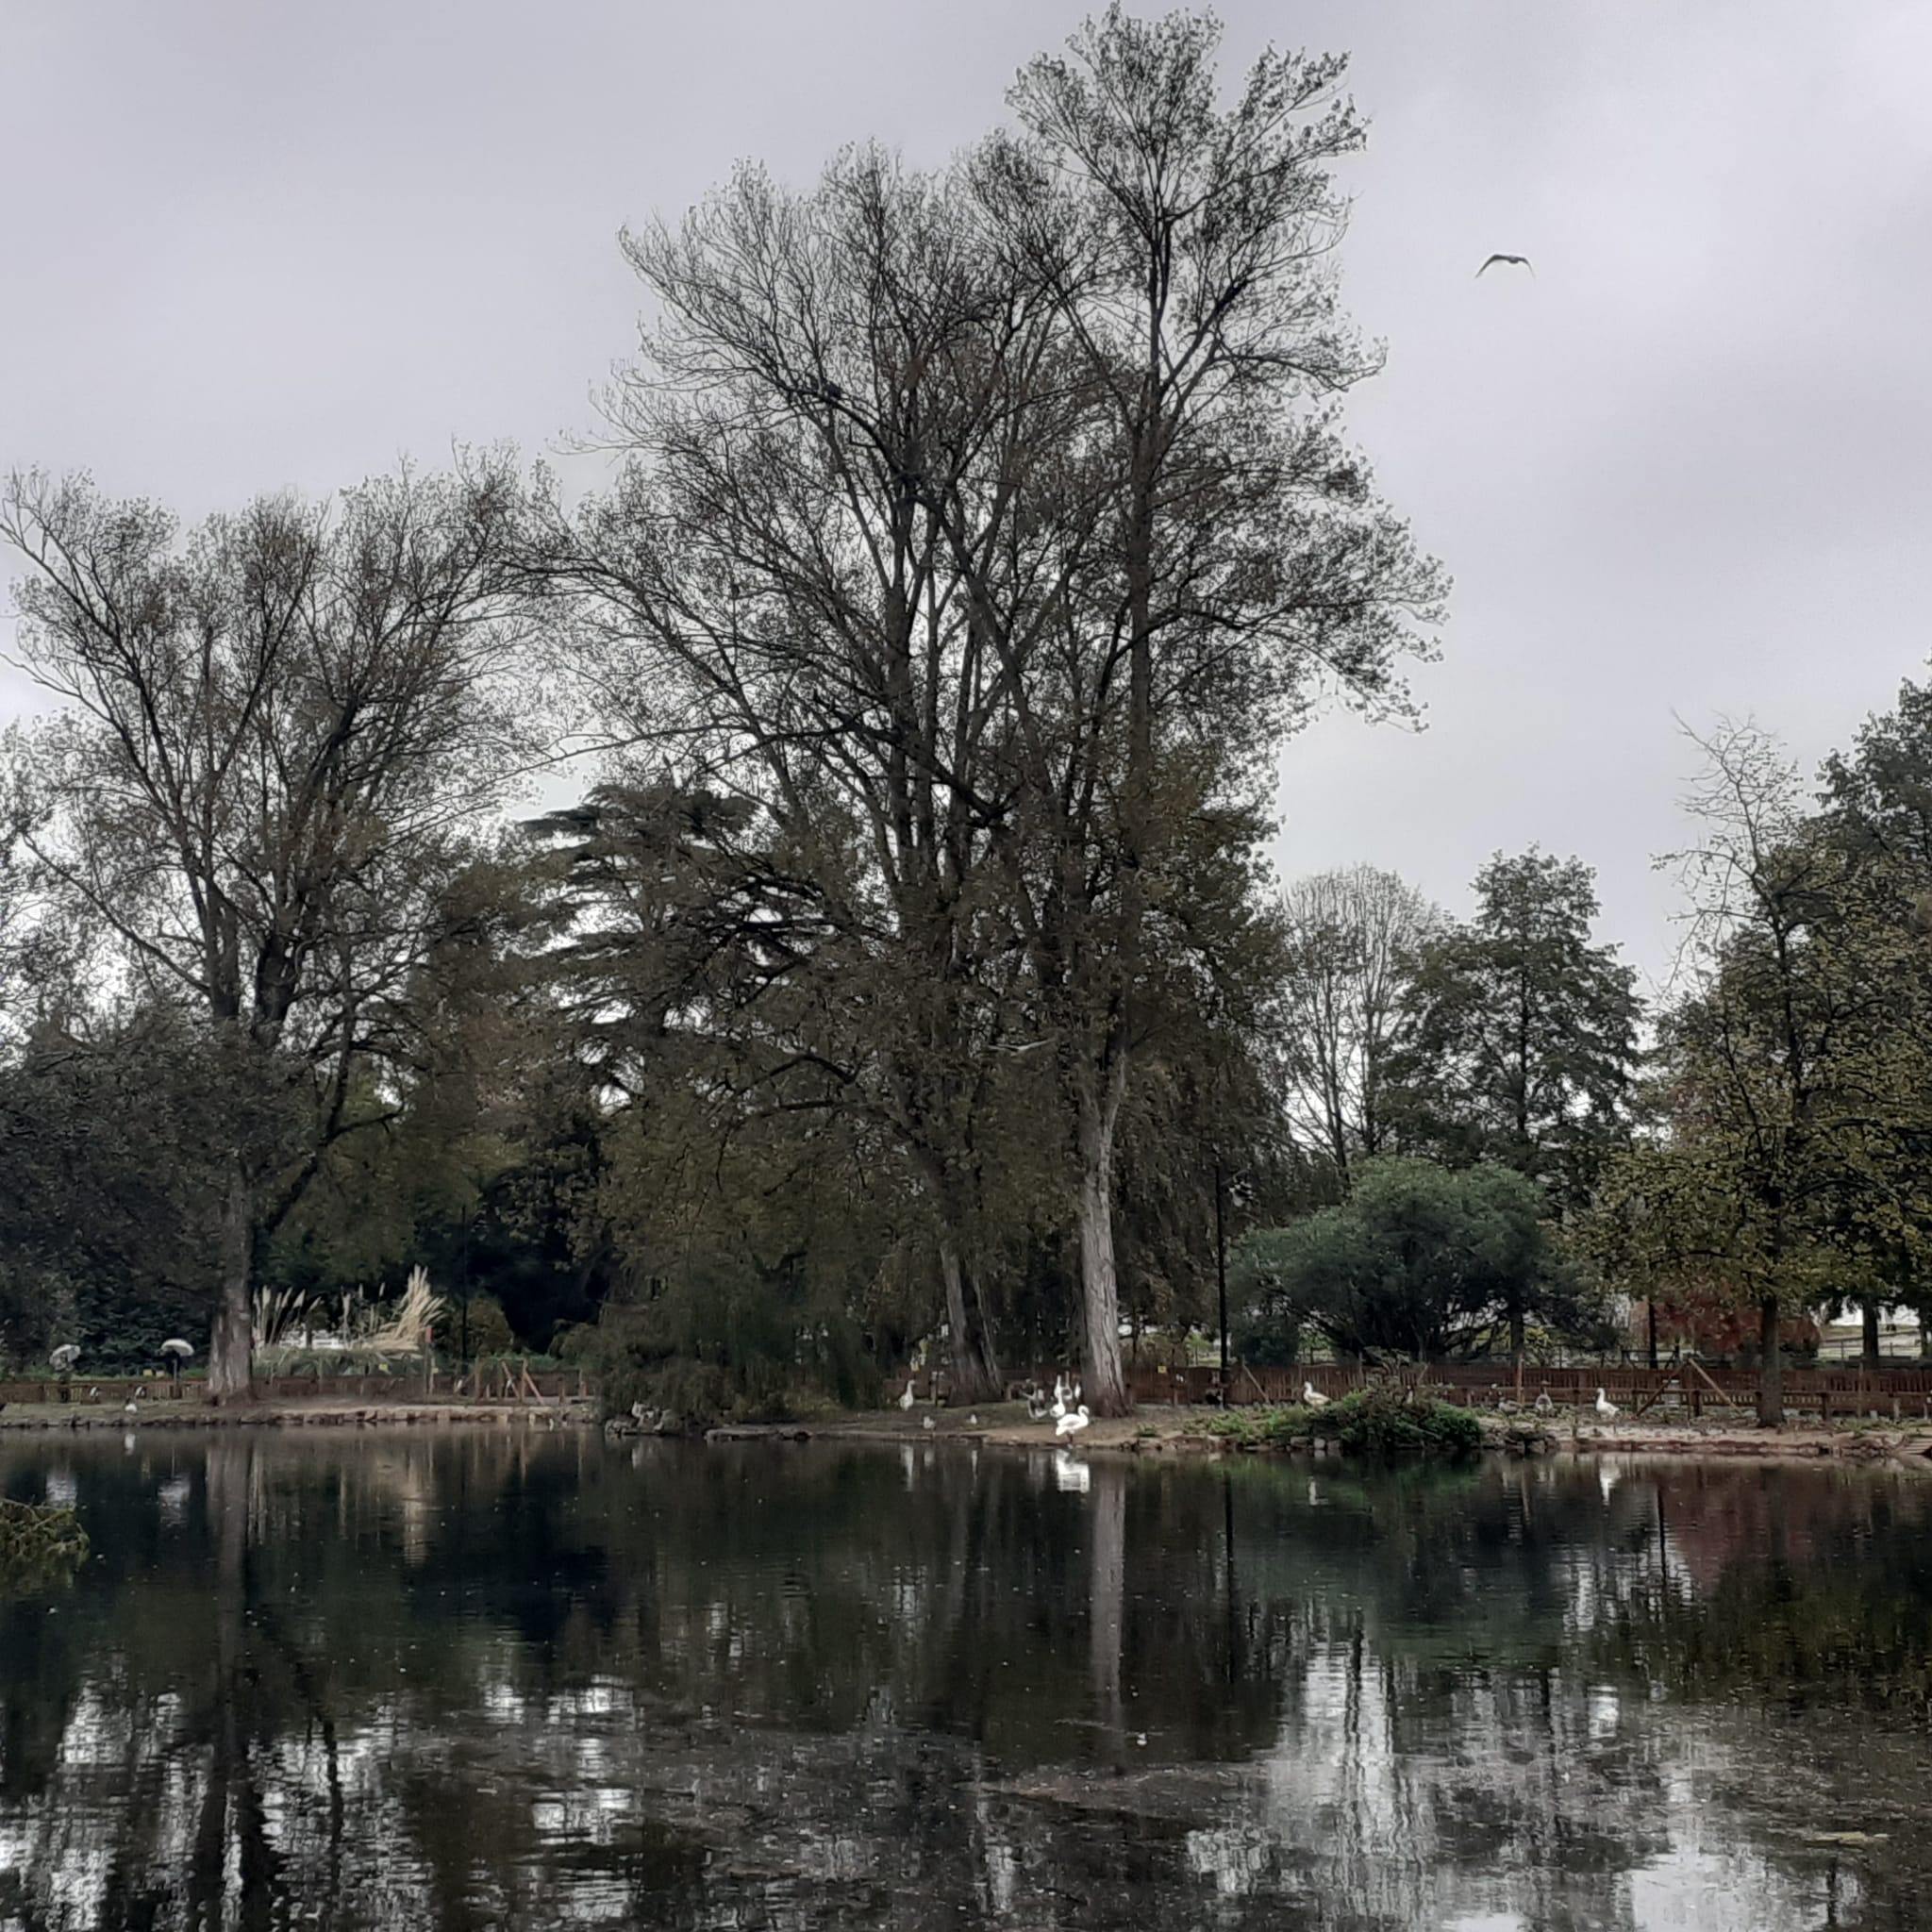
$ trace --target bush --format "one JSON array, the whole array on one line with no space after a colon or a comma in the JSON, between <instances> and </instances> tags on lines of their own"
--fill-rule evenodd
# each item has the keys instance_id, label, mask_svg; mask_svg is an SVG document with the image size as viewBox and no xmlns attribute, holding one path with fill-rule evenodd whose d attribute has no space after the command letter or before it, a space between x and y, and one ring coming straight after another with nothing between
<instances>
[{"instance_id":1,"label":"bush","mask_svg":"<svg viewBox=\"0 0 1932 1932\"><path fill-rule=\"evenodd\" d=\"M1485 1163L1454 1171L1416 1158L1385 1157L1362 1163L1349 1199L1283 1227L1250 1229L1236 1248L1231 1272L1245 1359L1287 1360L1310 1331L1325 1339L1338 1354L1370 1359L1451 1360L1479 1357L1507 1341L1513 1314L1559 1335L1595 1339L1602 1328L1603 1311L1598 1289L1576 1273L1543 1219L1548 1208L1539 1185L1505 1167Z\"/></svg>"},{"instance_id":2,"label":"bush","mask_svg":"<svg viewBox=\"0 0 1932 1932\"><path fill-rule=\"evenodd\" d=\"M89 1541L71 1507L28 1504L0 1497L0 1583L24 1589L66 1579L89 1555Z\"/></svg>"},{"instance_id":3,"label":"bush","mask_svg":"<svg viewBox=\"0 0 1932 1932\"><path fill-rule=\"evenodd\" d=\"M812 1323L728 1279L681 1286L646 1302L607 1306L595 1328L572 1338L573 1354L598 1374L606 1415L625 1416L637 1405L663 1412L687 1428L708 1427L722 1422L777 1422L824 1412L829 1403L847 1408L877 1406L882 1393L879 1373L855 1324L842 1315Z\"/></svg>"},{"instance_id":4,"label":"bush","mask_svg":"<svg viewBox=\"0 0 1932 1932\"><path fill-rule=\"evenodd\" d=\"M1337 1441L1345 1451L1356 1454L1391 1456L1420 1454L1451 1458L1474 1455L1482 1446L1481 1422L1472 1410L1392 1388L1371 1388L1352 1392L1319 1410L1300 1404L1232 1409L1192 1424L1193 1432L1250 1448L1287 1447L1319 1439Z\"/></svg>"},{"instance_id":5,"label":"bush","mask_svg":"<svg viewBox=\"0 0 1932 1932\"><path fill-rule=\"evenodd\" d=\"M468 1301L466 1312L460 1305L446 1309L440 1331L441 1341L446 1345L465 1353L470 1361L524 1351L500 1304L492 1295L475 1295ZM464 1351L465 1329L468 1346Z\"/></svg>"}]
</instances>

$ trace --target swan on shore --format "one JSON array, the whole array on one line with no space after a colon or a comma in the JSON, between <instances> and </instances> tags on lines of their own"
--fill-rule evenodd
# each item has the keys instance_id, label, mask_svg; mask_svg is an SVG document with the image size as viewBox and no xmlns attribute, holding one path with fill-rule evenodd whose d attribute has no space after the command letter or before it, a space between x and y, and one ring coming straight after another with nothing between
<instances>
[{"instance_id":1,"label":"swan on shore","mask_svg":"<svg viewBox=\"0 0 1932 1932\"><path fill-rule=\"evenodd\" d=\"M1302 1400L1306 1407L1319 1410L1329 1406L1331 1398L1315 1390L1311 1382L1305 1379Z\"/></svg>"},{"instance_id":2,"label":"swan on shore","mask_svg":"<svg viewBox=\"0 0 1932 1932\"><path fill-rule=\"evenodd\" d=\"M1069 1437L1089 1426L1091 1418L1086 1405L1081 1405L1071 1413L1062 1414L1056 1422L1056 1435L1061 1438Z\"/></svg>"}]
</instances>

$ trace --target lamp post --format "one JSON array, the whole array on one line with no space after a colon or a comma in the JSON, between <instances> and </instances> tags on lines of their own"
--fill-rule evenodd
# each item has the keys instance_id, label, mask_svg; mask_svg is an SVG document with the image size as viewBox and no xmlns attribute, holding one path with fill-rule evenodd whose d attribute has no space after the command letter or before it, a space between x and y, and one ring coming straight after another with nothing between
<instances>
[{"instance_id":1,"label":"lamp post","mask_svg":"<svg viewBox=\"0 0 1932 1932\"><path fill-rule=\"evenodd\" d=\"M1229 1339L1226 1275L1226 1253L1224 1169L1218 1150L1214 1159L1214 1203L1219 1331L1219 1356L1220 1390L1222 1405L1226 1407L1229 1376Z\"/></svg>"}]
</instances>

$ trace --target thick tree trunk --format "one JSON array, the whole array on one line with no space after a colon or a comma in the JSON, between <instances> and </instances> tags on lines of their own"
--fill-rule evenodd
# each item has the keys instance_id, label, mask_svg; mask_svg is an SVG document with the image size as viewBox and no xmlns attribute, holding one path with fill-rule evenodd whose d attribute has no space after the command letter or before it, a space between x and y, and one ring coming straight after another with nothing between
<instances>
[{"instance_id":1,"label":"thick tree trunk","mask_svg":"<svg viewBox=\"0 0 1932 1932\"><path fill-rule=\"evenodd\" d=\"M1758 1422L1767 1426L1781 1426L1783 1420L1779 1305L1775 1296L1766 1296L1759 1303L1759 1382L1757 1410Z\"/></svg>"},{"instance_id":2,"label":"thick tree trunk","mask_svg":"<svg viewBox=\"0 0 1932 1932\"><path fill-rule=\"evenodd\" d=\"M1524 1306L1519 1295L1512 1293L1507 1305L1509 1345L1509 1358L1512 1364L1520 1362L1524 1357L1525 1342L1525 1319Z\"/></svg>"},{"instance_id":3,"label":"thick tree trunk","mask_svg":"<svg viewBox=\"0 0 1932 1932\"><path fill-rule=\"evenodd\" d=\"M986 1329L983 1307L976 1292L969 1305L965 1266L959 1246L950 1234L941 1238L939 1250L950 1337L951 1395L955 1400L976 1401L996 1399L1002 1386L992 1339Z\"/></svg>"},{"instance_id":4,"label":"thick tree trunk","mask_svg":"<svg viewBox=\"0 0 1932 1932\"><path fill-rule=\"evenodd\" d=\"M245 1180L239 1174L231 1177L223 1220L221 1242L221 1282L210 1339L208 1381L211 1399L218 1404L248 1399L252 1393L252 1313L250 1302L254 1235L253 1199Z\"/></svg>"},{"instance_id":5,"label":"thick tree trunk","mask_svg":"<svg viewBox=\"0 0 1932 1932\"><path fill-rule=\"evenodd\" d=\"M1095 1416L1121 1416L1129 1410L1119 1347L1119 1302L1113 1219L1112 1165L1119 1083L1116 1079L1113 1091L1102 1097L1084 1091L1078 1098L1077 1142L1079 1172L1075 1207L1081 1267L1082 1365L1082 1401Z\"/></svg>"},{"instance_id":6,"label":"thick tree trunk","mask_svg":"<svg viewBox=\"0 0 1932 1932\"><path fill-rule=\"evenodd\" d=\"M1862 1319L1862 1357L1866 1369L1876 1370L1881 1364L1880 1309L1877 1303L1868 1300L1862 1306L1861 1313Z\"/></svg>"}]
</instances>

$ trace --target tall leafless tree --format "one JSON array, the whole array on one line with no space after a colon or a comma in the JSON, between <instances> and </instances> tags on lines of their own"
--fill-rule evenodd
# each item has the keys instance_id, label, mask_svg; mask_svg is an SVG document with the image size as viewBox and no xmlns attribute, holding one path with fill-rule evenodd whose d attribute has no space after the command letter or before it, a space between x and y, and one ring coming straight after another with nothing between
<instances>
[{"instance_id":1,"label":"tall leafless tree","mask_svg":"<svg viewBox=\"0 0 1932 1932\"><path fill-rule=\"evenodd\" d=\"M1403 1022L1403 993L1417 947L1444 924L1444 915L1420 892L1391 873L1363 864L1300 879L1280 896L1287 962L1274 1026L1285 1077L1284 1099L1291 1128L1304 1144L1330 1161L1345 1192L1355 1161L1391 1150L1391 1131L1386 1105L1389 1064Z\"/></svg>"}]
</instances>

